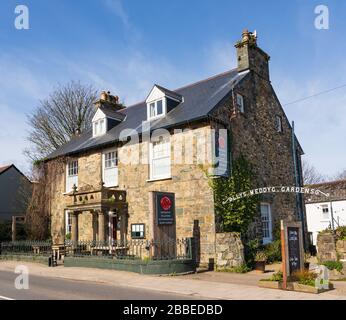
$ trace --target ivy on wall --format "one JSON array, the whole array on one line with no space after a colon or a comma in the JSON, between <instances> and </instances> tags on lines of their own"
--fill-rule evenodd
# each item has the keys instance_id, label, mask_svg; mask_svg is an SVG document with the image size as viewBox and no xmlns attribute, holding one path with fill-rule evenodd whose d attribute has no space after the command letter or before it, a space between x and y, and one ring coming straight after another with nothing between
<instances>
[{"instance_id":1,"label":"ivy on wall","mask_svg":"<svg viewBox=\"0 0 346 320\"><path fill-rule=\"evenodd\" d=\"M238 232L245 234L248 230L249 226L258 212L260 197L257 195L245 197L232 201L228 201L229 198L235 198L240 193L251 190L253 187L252 173L251 166L242 155L238 159L234 160L232 167L232 174L228 177L222 177L210 179L210 184L214 191L214 195L216 218L217 227L219 232Z\"/></svg>"}]
</instances>

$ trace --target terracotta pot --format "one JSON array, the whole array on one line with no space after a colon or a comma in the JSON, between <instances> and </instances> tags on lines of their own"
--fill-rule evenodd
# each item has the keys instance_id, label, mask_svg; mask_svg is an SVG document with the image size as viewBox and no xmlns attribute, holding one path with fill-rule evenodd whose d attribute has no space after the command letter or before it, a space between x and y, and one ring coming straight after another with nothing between
<instances>
[{"instance_id":1,"label":"terracotta pot","mask_svg":"<svg viewBox=\"0 0 346 320\"><path fill-rule=\"evenodd\" d=\"M265 271L265 261L255 261L255 270L260 271L264 273Z\"/></svg>"}]
</instances>

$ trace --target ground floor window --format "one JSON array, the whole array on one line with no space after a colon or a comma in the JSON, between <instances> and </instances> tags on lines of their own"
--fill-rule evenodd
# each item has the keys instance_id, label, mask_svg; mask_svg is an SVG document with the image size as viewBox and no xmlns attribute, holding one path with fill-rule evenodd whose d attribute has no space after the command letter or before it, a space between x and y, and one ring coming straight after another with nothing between
<instances>
[{"instance_id":1,"label":"ground floor window","mask_svg":"<svg viewBox=\"0 0 346 320\"><path fill-rule=\"evenodd\" d=\"M131 237L134 239L143 239L145 236L145 225L143 224L132 224L131 227Z\"/></svg>"},{"instance_id":2,"label":"ground floor window","mask_svg":"<svg viewBox=\"0 0 346 320\"><path fill-rule=\"evenodd\" d=\"M263 235L263 244L269 243L272 242L272 218L270 204L263 203L262 202L260 207L261 209L262 233Z\"/></svg>"},{"instance_id":3,"label":"ground floor window","mask_svg":"<svg viewBox=\"0 0 346 320\"><path fill-rule=\"evenodd\" d=\"M71 236L72 228L72 214L70 212L66 211L65 224L65 232L66 238L69 238Z\"/></svg>"}]
</instances>

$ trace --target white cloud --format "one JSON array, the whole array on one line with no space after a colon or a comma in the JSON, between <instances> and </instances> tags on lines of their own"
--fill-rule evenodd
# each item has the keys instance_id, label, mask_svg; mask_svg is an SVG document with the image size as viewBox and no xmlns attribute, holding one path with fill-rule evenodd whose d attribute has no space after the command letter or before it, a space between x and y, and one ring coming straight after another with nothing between
<instances>
[{"instance_id":1,"label":"white cloud","mask_svg":"<svg viewBox=\"0 0 346 320\"><path fill-rule=\"evenodd\" d=\"M106 5L116 16L120 18L125 27L130 27L129 17L128 16L124 9L123 4L121 0L104 0Z\"/></svg>"}]
</instances>

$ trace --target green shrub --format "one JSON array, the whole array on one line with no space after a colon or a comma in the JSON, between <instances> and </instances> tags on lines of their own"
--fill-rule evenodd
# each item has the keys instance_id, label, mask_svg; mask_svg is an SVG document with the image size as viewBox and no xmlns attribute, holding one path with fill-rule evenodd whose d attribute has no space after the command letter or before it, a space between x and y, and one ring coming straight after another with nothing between
<instances>
[{"instance_id":1,"label":"green shrub","mask_svg":"<svg viewBox=\"0 0 346 320\"><path fill-rule=\"evenodd\" d=\"M266 263L270 264L276 262L278 262L282 260L281 247L281 240L276 240L264 246L264 250L267 257L266 262Z\"/></svg>"},{"instance_id":2,"label":"green shrub","mask_svg":"<svg viewBox=\"0 0 346 320\"><path fill-rule=\"evenodd\" d=\"M244 246L244 251L246 264L248 268L253 269L255 265L255 261L257 252L259 251L261 247L260 243L258 239L254 239L256 240L251 240L245 243Z\"/></svg>"},{"instance_id":3,"label":"green shrub","mask_svg":"<svg viewBox=\"0 0 346 320\"><path fill-rule=\"evenodd\" d=\"M346 240L346 226L342 226L338 227L335 231L336 239L339 240Z\"/></svg>"},{"instance_id":4,"label":"green shrub","mask_svg":"<svg viewBox=\"0 0 346 320\"><path fill-rule=\"evenodd\" d=\"M283 280L283 273L281 271L277 271L279 272L273 274L270 279L270 281L277 281L282 282Z\"/></svg>"},{"instance_id":5,"label":"green shrub","mask_svg":"<svg viewBox=\"0 0 346 320\"><path fill-rule=\"evenodd\" d=\"M301 270L303 271L298 271L294 272L290 278L291 281L294 281L299 283L299 284L311 286L315 287L315 281L318 275L316 273L310 272L306 270Z\"/></svg>"},{"instance_id":6,"label":"green shrub","mask_svg":"<svg viewBox=\"0 0 346 320\"><path fill-rule=\"evenodd\" d=\"M281 271L277 271L279 272L273 274L270 278L264 279L259 280L261 281L269 281L282 282L283 280L283 273Z\"/></svg>"},{"instance_id":7,"label":"green shrub","mask_svg":"<svg viewBox=\"0 0 346 320\"><path fill-rule=\"evenodd\" d=\"M329 261L322 263L325 267L326 266L329 270L338 270L336 271L341 272L343 269L343 264L339 261Z\"/></svg>"},{"instance_id":8,"label":"green shrub","mask_svg":"<svg viewBox=\"0 0 346 320\"><path fill-rule=\"evenodd\" d=\"M239 273L246 273L251 271L252 269L250 268L245 264L238 267L225 268L221 268L217 269L218 272L222 272Z\"/></svg>"}]
</instances>

